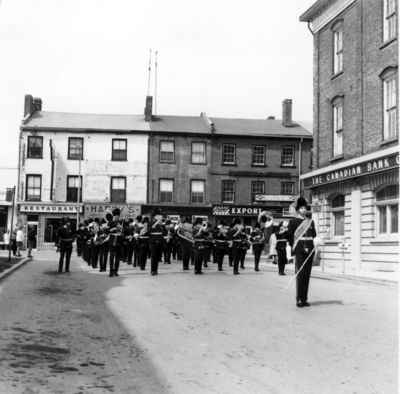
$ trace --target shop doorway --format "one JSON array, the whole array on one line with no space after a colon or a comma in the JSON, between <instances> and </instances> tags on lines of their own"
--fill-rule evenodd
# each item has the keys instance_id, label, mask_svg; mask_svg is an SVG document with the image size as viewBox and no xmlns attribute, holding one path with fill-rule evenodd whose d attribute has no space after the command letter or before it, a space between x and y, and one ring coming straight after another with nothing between
<instances>
[{"instance_id":1,"label":"shop doorway","mask_svg":"<svg viewBox=\"0 0 400 394\"><path fill-rule=\"evenodd\" d=\"M32 249L37 249L37 245L38 239L37 241L38 227L38 222L27 222L27 230L26 232L27 236L27 240L29 239L32 243Z\"/></svg>"}]
</instances>

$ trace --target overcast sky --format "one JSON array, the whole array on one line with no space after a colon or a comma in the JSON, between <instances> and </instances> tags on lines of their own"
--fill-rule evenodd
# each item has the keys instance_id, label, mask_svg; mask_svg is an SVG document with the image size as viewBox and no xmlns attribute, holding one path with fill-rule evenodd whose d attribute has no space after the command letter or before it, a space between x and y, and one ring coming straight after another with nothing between
<instances>
[{"instance_id":1,"label":"overcast sky","mask_svg":"<svg viewBox=\"0 0 400 394\"><path fill-rule=\"evenodd\" d=\"M1 133L0 156L0 168L17 166L19 126L23 115L23 97L28 93L43 99L43 110L51 111L142 114L147 87L148 48L159 49L158 82L158 114L199 115L202 110L213 116L263 118L272 115L281 118L281 103L284 98L292 98L294 103L294 118L311 126L312 114L312 37L305 24L298 21L299 15L312 4L315 0L250 0L244 1L213 0L0 0L0 127ZM14 183L7 171L1 170L1 188Z\"/></svg>"}]
</instances>

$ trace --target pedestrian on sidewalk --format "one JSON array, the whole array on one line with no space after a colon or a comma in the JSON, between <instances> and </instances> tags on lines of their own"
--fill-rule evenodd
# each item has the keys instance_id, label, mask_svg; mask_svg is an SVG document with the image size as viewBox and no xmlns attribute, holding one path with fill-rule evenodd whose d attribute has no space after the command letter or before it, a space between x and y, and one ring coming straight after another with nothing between
<instances>
[{"instance_id":1,"label":"pedestrian on sidewalk","mask_svg":"<svg viewBox=\"0 0 400 394\"><path fill-rule=\"evenodd\" d=\"M254 259L254 267L255 271L259 271L259 264L261 255L264 248L264 244L265 240L264 233L261 229L260 223L257 222L253 230L250 235L250 240L252 244Z\"/></svg>"},{"instance_id":2,"label":"pedestrian on sidewalk","mask_svg":"<svg viewBox=\"0 0 400 394\"><path fill-rule=\"evenodd\" d=\"M62 273L64 262L65 258L65 272L70 272L70 260L72 252L72 248L73 242L75 237L70 225L70 221L69 218L65 218L61 221L63 225L59 228L58 233L58 239L57 244L60 254L59 262L58 273Z\"/></svg>"},{"instance_id":3,"label":"pedestrian on sidewalk","mask_svg":"<svg viewBox=\"0 0 400 394\"><path fill-rule=\"evenodd\" d=\"M12 230L10 238L10 247L13 253L14 258L15 257L17 253L17 244L16 237L17 229L16 227Z\"/></svg>"},{"instance_id":4,"label":"pedestrian on sidewalk","mask_svg":"<svg viewBox=\"0 0 400 394\"><path fill-rule=\"evenodd\" d=\"M36 228L34 226L30 226L32 227L28 228L27 239L28 252L27 257L32 257L32 250L36 245L36 236L37 236L36 232Z\"/></svg>"},{"instance_id":5,"label":"pedestrian on sidewalk","mask_svg":"<svg viewBox=\"0 0 400 394\"><path fill-rule=\"evenodd\" d=\"M23 246L24 238L24 234L22 225L20 225L17 230L16 233L16 242L17 248L16 255L17 257L21 257L21 250Z\"/></svg>"},{"instance_id":6,"label":"pedestrian on sidewalk","mask_svg":"<svg viewBox=\"0 0 400 394\"><path fill-rule=\"evenodd\" d=\"M10 232L8 229L5 233L4 231L3 237L3 241L5 250L9 250L10 244Z\"/></svg>"}]
</instances>

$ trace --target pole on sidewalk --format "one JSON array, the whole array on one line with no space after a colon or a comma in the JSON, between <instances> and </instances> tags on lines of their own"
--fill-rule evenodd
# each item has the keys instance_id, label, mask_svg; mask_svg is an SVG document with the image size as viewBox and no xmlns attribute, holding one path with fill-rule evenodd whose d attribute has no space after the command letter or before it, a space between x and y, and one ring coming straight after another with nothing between
<instances>
[{"instance_id":1,"label":"pole on sidewalk","mask_svg":"<svg viewBox=\"0 0 400 394\"><path fill-rule=\"evenodd\" d=\"M16 186L13 187L12 198L12 213L10 227L10 231L9 244L8 246L9 250L8 261L11 261L11 238L13 230L13 223L15 207L15 196Z\"/></svg>"}]
</instances>

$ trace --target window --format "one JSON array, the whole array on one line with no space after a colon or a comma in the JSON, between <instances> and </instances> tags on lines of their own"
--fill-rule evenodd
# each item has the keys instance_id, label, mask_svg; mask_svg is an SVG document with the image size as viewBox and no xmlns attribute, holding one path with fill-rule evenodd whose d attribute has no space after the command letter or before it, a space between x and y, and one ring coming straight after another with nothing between
<instances>
[{"instance_id":1,"label":"window","mask_svg":"<svg viewBox=\"0 0 400 394\"><path fill-rule=\"evenodd\" d=\"M396 137L398 134L397 104L397 72L392 70L384 74L383 79L383 92L384 122L384 129L383 136L384 140L390 139Z\"/></svg>"},{"instance_id":2,"label":"window","mask_svg":"<svg viewBox=\"0 0 400 394\"><path fill-rule=\"evenodd\" d=\"M82 177L80 176L68 176L67 179L67 197L66 201L69 202L78 202L78 192L79 194L79 202L82 202Z\"/></svg>"},{"instance_id":3,"label":"window","mask_svg":"<svg viewBox=\"0 0 400 394\"><path fill-rule=\"evenodd\" d=\"M295 163L294 156L294 146L290 145L288 145L282 147L281 161L281 165L285 167L294 167Z\"/></svg>"},{"instance_id":4,"label":"window","mask_svg":"<svg viewBox=\"0 0 400 394\"><path fill-rule=\"evenodd\" d=\"M343 153L343 99L338 99L334 101L332 108L333 114L333 157L341 156Z\"/></svg>"},{"instance_id":5,"label":"window","mask_svg":"<svg viewBox=\"0 0 400 394\"><path fill-rule=\"evenodd\" d=\"M43 137L33 136L28 136L28 147L27 158L41 159L43 156Z\"/></svg>"},{"instance_id":6,"label":"window","mask_svg":"<svg viewBox=\"0 0 400 394\"><path fill-rule=\"evenodd\" d=\"M251 184L251 200L252 202L256 201L256 195L261 194L265 194L265 182L263 181L259 181L252 181Z\"/></svg>"},{"instance_id":7,"label":"window","mask_svg":"<svg viewBox=\"0 0 400 394\"><path fill-rule=\"evenodd\" d=\"M192 180L191 183L191 202L194 203L204 203L205 197L205 182L200 180Z\"/></svg>"},{"instance_id":8,"label":"window","mask_svg":"<svg viewBox=\"0 0 400 394\"><path fill-rule=\"evenodd\" d=\"M42 179L41 175L27 175L26 180L26 200L29 201L41 201L41 184Z\"/></svg>"},{"instance_id":9,"label":"window","mask_svg":"<svg viewBox=\"0 0 400 394\"><path fill-rule=\"evenodd\" d=\"M162 202L172 202L173 200L174 185L174 181L170 179L160 179L159 184L159 201Z\"/></svg>"},{"instance_id":10,"label":"window","mask_svg":"<svg viewBox=\"0 0 400 394\"><path fill-rule=\"evenodd\" d=\"M266 147L263 145L255 145L254 147L253 145L252 158L252 165L257 166L265 166L265 157Z\"/></svg>"},{"instance_id":11,"label":"window","mask_svg":"<svg viewBox=\"0 0 400 394\"><path fill-rule=\"evenodd\" d=\"M383 11L383 18L384 16L383 23L384 26L383 31L383 38L384 42L391 40L397 36L397 13L396 15L397 1L395 0L384 0L383 3L384 10Z\"/></svg>"},{"instance_id":12,"label":"window","mask_svg":"<svg viewBox=\"0 0 400 394\"><path fill-rule=\"evenodd\" d=\"M192 145L192 151L191 160L193 164L205 164L206 162L206 144L203 142L193 142Z\"/></svg>"},{"instance_id":13,"label":"window","mask_svg":"<svg viewBox=\"0 0 400 394\"><path fill-rule=\"evenodd\" d=\"M126 201L126 178L124 177L111 177L111 202L116 202L120 203Z\"/></svg>"},{"instance_id":14,"label":"window","mask_svg":"<svg viewBox=\"0 0 400 394\"><path fill-rule=\"evenodd\" d=\"M126 161L127 159L127 140L125 139L113 139L112 142L112 161Z\"/></svg>"},{"instance_id":15,"label":"window","mask_svg":"<svg viewBox=\"0 0 400 394\"><path fill-rule=\"evenodd\" d=\"M73 160L83 160L83 138L74 137L70 137L68 141L68 159Z\"/></svg>"},{"instance_id":16,"label":"window","mask_svg":"<svg viewBox=\"0 0 400 394\"><path fill-rule=\"evenodd\" d=\"M333 235L334 237L339 236L344 236L344 222L345 212L344 208L345 204L345 200L344 195L338 195L332 199L331 204L331 208L333 224L332 228L333 230Z\"/></svg>"},{"instance_id":17,"label":"window","mask_svg":"<svg viewBox=\"0 0 400 394\"><path fill-rule=\"evenodd\" d=\"M222 194L221 199L223 203L233 203L235 200L235 181L233 180L223 180L222 183Z\"/></svg>"},{"instance_id":18,"label":"window","mask_svg":"<svg viewBox=\"0 0 400 394\"><path fill-rule=\"evenodd\" d=\"M333 31L333 74L335 75L343 71L343 25L341 21L334 26Z\"/></svg>"},{"instance_id":19,"label":"window","mask_svg":"<svg viewBox=\"0 0 400 394\"><path fill-rule=\"evenodd\" d=\"M174 141L160 141L160 162L170 163L175 161L174 150Z\"/></svg>"},{"instance_id":20,"label":"window","mask_svg":"<svg viewBox=\"0 0 400 394\"><path fill-rule=\"evenodd\" d=\"M223 144L222 149L222 163L225 164L232 165L236 164L236 148L235 144Z\"/></svg>"},{"instance_id":21,"label":"window","mask_svg":"<svg viewBox=\"0 0 400 394\"><path fill-rule=\"evenodd\" d=\"M391 185L383 188L376 193L377 218L378 230L378 235L398 234L398 213L399 185Z\"/></svg>"},{"instance_id":22,"label":"window","mask_svg":"<svg viewBox=\"0 0 400 394\"><path fill-rule=\"evenodd\" d=\"M284 195L294 195L294 182L281 182L281 194Z\"/></svg>"}]
</instances>

